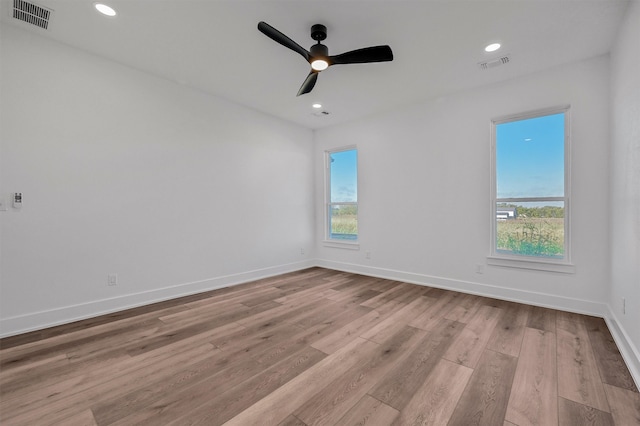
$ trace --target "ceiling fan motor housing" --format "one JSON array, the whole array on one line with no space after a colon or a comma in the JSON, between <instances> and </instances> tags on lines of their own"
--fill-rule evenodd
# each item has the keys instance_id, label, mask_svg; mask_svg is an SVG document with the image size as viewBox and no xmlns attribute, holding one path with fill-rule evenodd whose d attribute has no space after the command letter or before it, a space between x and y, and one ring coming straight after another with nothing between
<instances>
[{"instance_id":1,"label":"ceiling fan motor housing","mask_svg":"<svg viewBox=\"0 0 640 426\"><path fill-rule=\"evenodd\" d=\"M328 49L325 45L318 43L318 44L311 46L310 50L311 56L312 58L327 57L328 57Z\"/></svg>"}]
</instances>

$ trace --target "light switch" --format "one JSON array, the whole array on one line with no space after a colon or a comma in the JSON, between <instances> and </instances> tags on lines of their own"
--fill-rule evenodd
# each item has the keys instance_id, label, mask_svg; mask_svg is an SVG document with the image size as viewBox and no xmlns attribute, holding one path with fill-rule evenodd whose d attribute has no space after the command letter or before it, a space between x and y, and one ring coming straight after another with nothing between
<instances>
[{"instance_id":1,"label":"light switch","mask_svg":"<svg viewBox=\"0 0 640 426\"><path fill-rule=\"evenodd\" d=\"M13 208L18 209L20 209L22 206L22 193L16 192L13 196Z\"/></svg>"}]
</instances>

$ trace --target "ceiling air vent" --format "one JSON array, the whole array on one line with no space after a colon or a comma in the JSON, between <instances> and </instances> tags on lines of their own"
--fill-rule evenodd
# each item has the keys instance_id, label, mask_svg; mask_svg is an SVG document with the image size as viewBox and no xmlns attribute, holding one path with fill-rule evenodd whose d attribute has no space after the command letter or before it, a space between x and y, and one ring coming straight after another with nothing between
<instances>
[{"instance_id":1,"label":"ceiling air vent","mask_svg":"<svg viewBox=\"0 0 640 426\"><path fill-rule=\"evenodd\" d=\"M47 29L49 24L49 19L52 11L50 10L26 1L20 0L13 0L13 18L23 21L36 26L40 28Z\"/></svg>"},{"instance_id":2,"label":"ceiling air vent","mask_svg":"<svg viewBox=\"0 0 640 426\"><path fill-rule=\"evenodd\" d=\"M493 68L506 64L510 62L510 55L504 55L504 56L484 62L477 63L481 69L488 69Z\"/></svg>"}]
</instances>

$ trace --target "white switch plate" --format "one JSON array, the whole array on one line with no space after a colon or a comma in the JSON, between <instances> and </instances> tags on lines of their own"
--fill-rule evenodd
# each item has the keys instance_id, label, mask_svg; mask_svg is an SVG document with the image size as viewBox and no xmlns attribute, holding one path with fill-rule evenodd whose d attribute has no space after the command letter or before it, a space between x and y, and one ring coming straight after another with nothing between
<instances>
[{"instance_id":1,"label":"white switch plate","mask_svg":"<svg viewBox=\"0 0 640 426\"><path fill-rule=\"evenodd\" d=\"M13 205L12 203L13 208L18 210L22 208L22 204L23 198L22 199L22 194L21 192L19 193L14 193L13 196Z\"/></svg>"}]
</instances>

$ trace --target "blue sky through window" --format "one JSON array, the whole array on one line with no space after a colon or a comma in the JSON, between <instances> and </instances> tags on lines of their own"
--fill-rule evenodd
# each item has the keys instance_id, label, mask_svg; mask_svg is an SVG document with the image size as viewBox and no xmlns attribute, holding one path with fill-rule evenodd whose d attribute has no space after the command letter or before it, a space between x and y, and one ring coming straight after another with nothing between
<instances>
[{"instance_id":1,"label":"blue sky through window","mask_svg":"<svg viewBox=\"0 0 640 426\"><path fill-rule=\"evenodd\" d=\"M564 112L545 116L503 123L496 126L496 164L497 198L546 197L564 197ZM554 205L548 202L543 204Z\"/></svg>"},{"instance_id":2,"label":"blue sky through window","mask_svg":"<svg viewBox=\"0 0 640 426\"><path fill-rule=\"evenodd\" d=\"M330 154L330 174L331 202L357 202L357 149L335 152Z\"/></svg>"}]
</instances>

